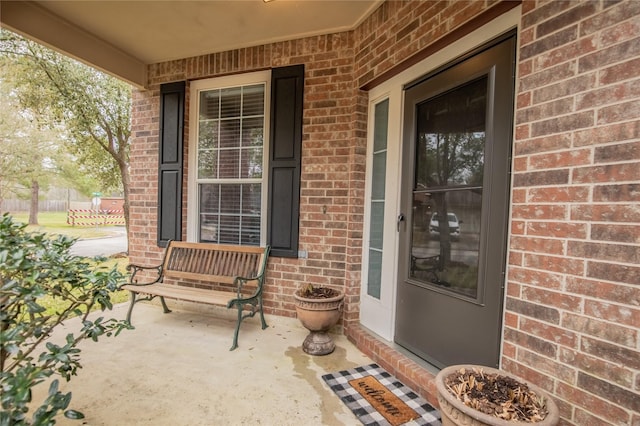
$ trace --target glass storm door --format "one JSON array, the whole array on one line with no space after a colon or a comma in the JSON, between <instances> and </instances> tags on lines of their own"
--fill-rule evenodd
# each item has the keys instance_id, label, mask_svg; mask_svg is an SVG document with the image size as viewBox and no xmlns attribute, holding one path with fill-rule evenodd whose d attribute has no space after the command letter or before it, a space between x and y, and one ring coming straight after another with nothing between
<instances>
[{"instance_id":1,"label":"glass storm door","mask_svg":"<svg viewBox=\"0 0 640 426\"><path fill-rule=\"evenodd\" d=\"M406 221L399 228L399 257L395 339L397 343L438 367L461 363L477 363L496 367L499 359L507 230L507 221L514 82L515 37L508 37L443 68L405 88L401 212Z\"/></svg>"}]
</instances>

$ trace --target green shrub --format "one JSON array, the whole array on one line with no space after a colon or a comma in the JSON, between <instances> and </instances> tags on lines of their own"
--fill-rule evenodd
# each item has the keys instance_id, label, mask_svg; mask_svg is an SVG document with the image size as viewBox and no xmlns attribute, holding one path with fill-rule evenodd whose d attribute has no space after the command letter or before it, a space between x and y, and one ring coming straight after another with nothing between
<instances>
[{"instance_id":1,"label":"green shrub","mask_svg":"<svg viewBox=\"0 0 640 426\"><path fill-rule=\"evenodd\" d=\"M58 378L50 383L48 397L40 403L32 402L32 388L53 375L58 375L68 380L81 368L78 343L84 339L98 340L99 336L116 334L131 326L126 322L101 317L91 320L88 316L92 308L97 307L103 311L112 308L110 296L123 280L123 276L116 268L108 269L96 266L96 260L72 255L68 252L75 240L65 236L50 236L40 233L30 233L25 230L25 225L14 222L7 213L0 219L0 372L1 400L0 425L55 425L55 416L62 410L67 418L83 418L82 414L73 410L67 410L71 399L71 393L64 394L58 390ZM80 316L82 326L75 333L69 333L61 346L49 341L52 331L69 317ZM52 313L43 306L45 296L59 302L57 311ZM32 417L27 418L31 408L35 408Z\"/></svg>"}]
</instances>

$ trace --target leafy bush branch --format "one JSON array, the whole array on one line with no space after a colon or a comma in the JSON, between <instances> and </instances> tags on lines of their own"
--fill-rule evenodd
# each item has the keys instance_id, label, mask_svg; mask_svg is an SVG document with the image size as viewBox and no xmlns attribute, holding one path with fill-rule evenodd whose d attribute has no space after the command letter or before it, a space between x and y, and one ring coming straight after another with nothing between
<instances>
[{"instance_id":1,"label":"leafy bush branch","mask_svg":"<svg viewBox=\"0 0 640 426\"><path fill-rule=\"evenodd\" d=\"M0 425L49 425L55 423L54 417L63 409L68 418L83 418L82 414L67 408L71 399L71 393L64 394L58 390L59 381L55 379L50 384L48 396L35 410L31 419L26 418L30 408L37 407L32 401L32 388L56 373L68 381L81 367L78 343L86 338L97 342L100 336L118 334L130 325L125 321L100 317L90 320L89 313L95 308L103 311L112 309L110 296L123 280L123 276L116 268L110 269L96 267L96 259L89 259L73 255L69 251L75 240L64 236L51 236L40 233L28 233L25 225L14 222L7 213L0 219L0 378L1 400ZM65 320L79 315L82 324L81 329L67 335L64 344L59 345L49 340L54 329L63 324ZM46 294L58 302L59 310L52 314L47 312L41 301Z\"/></svg>"}]
</instances>

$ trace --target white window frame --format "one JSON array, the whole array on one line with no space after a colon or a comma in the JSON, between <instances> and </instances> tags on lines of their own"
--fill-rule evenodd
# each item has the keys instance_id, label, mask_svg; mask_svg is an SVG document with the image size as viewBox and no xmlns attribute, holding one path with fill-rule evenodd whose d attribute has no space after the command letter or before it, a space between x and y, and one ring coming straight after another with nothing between
<instances>
[{"instance_id":1,"label":"white window frame","mask_svg":"<svg viewBox=\"0 0 640 426\"><path fill-rule=\"evenodd\" d=\"M204 91L259 84L265 84L264 114L265 118L263 140L263 172L261 182L261 203L260 242L261 247L266 244L266 238L268 197L269 157L270 113L271 71L263 71L192 81L189 88L190 99L189 104L188 176L187 211L187 241L198 242L199 216L199 195L198 186L200 182L197 175L198 171L197 161L199 132L199 112L200 92ZM217 179L215 183L225 183Z\"/></svg>"}]
</instances>

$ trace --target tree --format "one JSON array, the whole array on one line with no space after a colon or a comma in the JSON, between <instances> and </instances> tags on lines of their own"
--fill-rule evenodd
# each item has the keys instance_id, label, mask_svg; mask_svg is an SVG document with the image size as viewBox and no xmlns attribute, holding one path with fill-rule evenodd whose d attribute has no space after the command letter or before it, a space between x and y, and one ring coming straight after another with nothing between
<instances>
[{"instance_id":1,"label":"tree","mask_svg":"<svg viewBox=\"0 0 640 426\"><path fill-rule=\"evenodd\" d=\"M48 187L49 183L54 177L56 160L59 156L57 145L60 136L55 129L42 128L30 112L22 109L14 93L8 88L6 83L0 80L0 200L4 199L7 193L12 193L23 199L31 199L31 205L29 217L29 224L37 224L39 191Z\"/></svg>"},{"instance_id":2,"label":"tree","mask_svg":"<svg viewBox=\"0 0 640 426\"><path fill-rule=\"evenodd\" d=\"M463 194L463 190L469 193L482 193L484 162L486 106L486 85L483 80L479 80L461 90L452 91L423 103L417 108L417 134L415 186L428 192L429 203L426 207L430 218L429 226L437 224L439 247L438 269L443 270L451 263L452 249L452 239L449 216L451 211L450 202L458 194ZM465 117L461 122L460 117Z\"/></svg>"},{"instance_id":3,"label":"tree","mask_svg":"<svg viewBox=\"0 0 640 426\"><path fill-rule=\"evenodd\" d=\"M86 195L90 195L98 187L96 181L74 159L64 148L65 144L62 129L43 126L34 116L34 112L26 109L20 104L17 94L5 80L0 79L0 203L10 194L22 199L30 199L29 224L37 224L39 194L40 190L46 190L51 185L63 185L73 187ZM7 75L5 68L0 66L3 76Z\"/></svg>"},{"instance_id":4,"label":"tree","mask_svg":"<svg viewBox=\"0 0 640 426\"><path fill-rule=\"evenodd\" d=\"M94 318L89 316L92 308L97 307L103 311L112 308L110 294L116 290L123 277L115 268L95 267L96 260L72 255L68 252L75 240L61 235L55 236L39 233L29 233L25 231L26 225L15 223L9 215L0 216L0 381L1 397L0 425L50 425L55 423L54 416L64 409L66 417L81 418L81 414L67 408L71 399L71 393L63 394L58 389L58 379L53 380L50 385L48 397L38 405L32 398L31 389L54 375L58 375L68 380L81 368L79 342L86 339L97 341L99 337L113 335L131 327L128 322L114 319ZM69 332L64 342L55 342L50 339L52 332L72 316L80 316L79 330ZM46 309L47 304L57 306L53 313ZM35 408L32 418L28 420L27 415L30 408Z\"/></svg>"},{"instance_id":5,"label":"tree","mask_svg":"<svg viewBox=\"0 0 640 426\"><path fill-rule=\"evenodd\" d=\"M484 158L483 150L485 141L483 133L463 132L452 132L448 133L420 133L419 143L420 159L427 165L419 170L427 187L441 188L451 185L467 186L471 188L482 185ZM433 192L432 198L438 220L440 247L440 266L447 265L451 260L451 238L448 215L450 210L448 200L448 191Z\"/></svg>"},{"instance_id":6,"label":"tree","mask_svg":"<svg viewBox=\"0 0 640 426\"><path fill-rule=\"evenodd\" d=\"M119 80L3 29L0 36L0 50L3 60L11 65L14 71L11 75L22 105L38 113L38 118L53 127L63 123L67 133L68 146L79 164L83 165L87 171L102 182L104 190L120 186L124 194L124 215L128 230L129 218L129 194L130 190L129 157L131 118L131 86Z\"/></svg>"}]
</instances>

